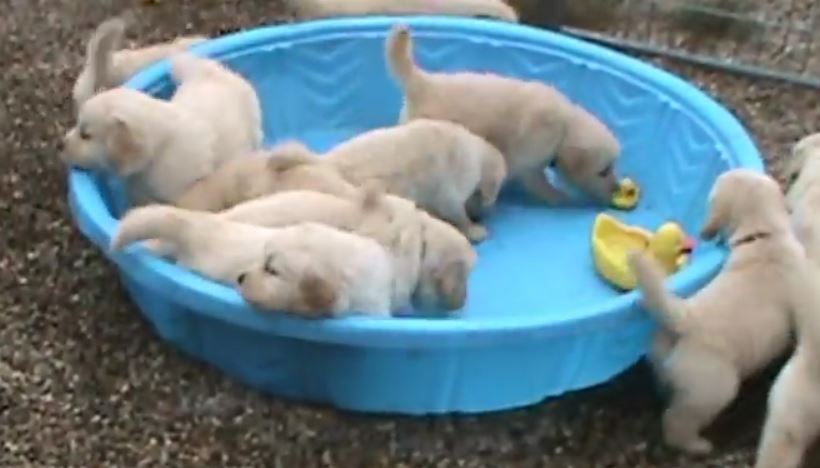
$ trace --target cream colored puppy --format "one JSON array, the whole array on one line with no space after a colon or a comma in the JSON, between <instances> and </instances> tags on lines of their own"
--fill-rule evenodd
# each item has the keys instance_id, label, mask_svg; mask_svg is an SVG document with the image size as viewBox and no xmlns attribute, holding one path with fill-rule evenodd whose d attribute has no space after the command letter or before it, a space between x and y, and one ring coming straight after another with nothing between
<instances>
[{"instance_id":1,"label":"cream colored puppy","mask_svg":"<svg viewBox=\"0 0 820 468\"><path fill-rule=\"evenodd\" d=\"M76 111L86 101L96 93L121 85L138 71L153 63L166 58L207 40L205 36L187 36L179 37L171 41L134 49L121 49L125 30L125 22L119 18L111 18L100 24L92 35L87 45L85 64L73 87L73 95Z\"/></svg>"},{"instance_id":2,"label":"cream colored puppy","mask_svg":"<svg viewBox=\"0 0 820 468\"><path fill-rule=\"evenodd\" d=\"M316 156L301 143L293 141L280 144L268 151L256 153L251 157L242 158L226 163L211 174L197 182L176 201L175 205L183 208L208 211L221 211L242 202L277 192L300 189L321 191L344 197L353 197L357 192L356 188L343 178L334 168L318 163Z\"/></svg>"},{"instance_id":3,"label":"cream colored puppy","mask_svg":"<svg viewBox=\"0 0 820 468\"><path fill-rule=\"evenodd\" d=\"M790 210L794 210L795 206L802 200L808 191L820 184L820 133L815 133L801 139L793 146L791 156L786 164L785 173L788 188L786 195Z\"/></svg>"},{"instance_id":4,"label":"cream colored puppy","mask_svg":"<svg viewBox=\"0 0 820 468\"><path fill-rule=\"evenodd\" d=\"M344 198L313 191L293 191L280 193L242 203L222 213L227 219L273 227L285 226L303 222L317 222L374 239L388 250L394 263L395 278L392 302L396 304L411 304L418 310L430 312L453 311L463 308L467 297L469 277L477 259L475 251L466 238L450 225L435 218L420 210L410 201L381 192L371 186L363 189L357 199Z\"/></svg>"},{"instance_id":5,"label":"cream colored puppy","mask_svg":"<svg viewBox=\"0 0 820 468\"><path fill-rule=\"evenodd\" d=\"M322 158L323 162L335 168L353 184L379 183L391 193L412 200L432 214L454 225L472 241L481 241L488 235L485 227L473 221L468 213L467 203L475 193L480 201L480 211L485 211L494 205L506 175L506 165L503 157L496 148L459 125L450 122L419 119L400 126L371 130L338 145Z\"/></svg>"},{"instance_id":6,"label":"cream colored puppy","mask_svg":"<svg viewBox=\"0 0 820 468\"><path fill-rule=\"evenodd\" d=\"M352 312L388 316L392 309L391 298L392 266L386 251L373 240L315 223L303 223L275 229L231 221L217 214L186 210L165 205L151 205L130 210L122 219L112 240L111 249L116 250L135 242L148 239L157 239L169 247L172 259L202 275L229 285L237 285L242 296L250 303L265 310L292 312L309 317L337 316Z\"/></svg>"},{"instance_id":7,"label":"cream colored puppy","mask_svg":"<svg viewBox=\"0 0 820 468\"><path fill-rule=\"evenodd\" d=\"M554 161L558 169L573 183L602 202L609 203L618 186L614 165L620 154L620 145L611 131L595 116L571 102L556 89L536 81L524 81L487 73L430 73L418 67L413 58L410 30L404 25L395 25L387 39L386 52L389 69L404 93L404 104L399 121L427 118L452 121L460 124L497 147L506 158L509 178L518 180L532 196L550 203L558 203L566 200L566 195L551 184L545 174L545 169Z\"/></svg>"},{"instance_id":8,"label":"cream colored puppy","mask_svg":"<svg viewBox=\"0 0 820 468\"><path fill-rule=\"evenodd\" d=\"M171 202L177 199L196 181L206 176L235 155L246 155L259 148L262 140L261 108L253 87L240 76L215 61L196 57L186 53L173 57L172 74L179 86L170 101L161 100L137 91L124 88L115 88L95 95L82 105L76 125L64 137L61 159L67 164L93 170L108 170L123 178L131 202L137 205L155 202Z\"/></svg>"},{"instance_id":9,"label":"cream colored puppy","mask_svg":"<svg viewBox=\"0 0 820 468\"><path fill-rule=\"evenodd\" d=\"M309 19L339 16L380 15L413 15L417 14L459 16L487 17L510 22L518 22L518 15L512 7L501 0L403 0L399 1L385 0L286 0L286 3L299 19Z\"/></svg>"},{"instance_id":10,"label":"cream colored puppy","mask_svg":"<svg viewBox=\"0 0 820 468\"><path fill-rule=\"evenodd\" d=\"M773 385L769 395L768 412L757 454L756 468L795 468L799 467L806 452L820 433L820 301L816 292L803 298L807 307L802 307L797 311L798 333L798 345L796 350L779 374ZM815 288L820 284L820 278L815 271L806 276Z\"/></svg>"},{"instance_id":11,"label":"cream colored puppy","mask_svg":"<svg viewBox=\"0 0 820 468\"><path fill-rule=\"evenodd\" d=\"M788 349L791 341L792 313L812 305L807 302L816 286L806 274L808 264L802 247L792 232L783 194L776 182L768 176L744 169L735 169L719 176L710 195L710 211L702 233L703 238L712 238L722 231L728 240L730 255L718 276L701 290L686 300L674 296L664 288L664 277L656 263L642 253L632 253L629 259L643 294L643 303L660 324L649 357L660 381L671 389L671 401L663 416L663 434L667 444L694 454L704 454L712 451L712 444L699 434L735 397L742 380L760 370Z\"/></svg>"}]
</instances>

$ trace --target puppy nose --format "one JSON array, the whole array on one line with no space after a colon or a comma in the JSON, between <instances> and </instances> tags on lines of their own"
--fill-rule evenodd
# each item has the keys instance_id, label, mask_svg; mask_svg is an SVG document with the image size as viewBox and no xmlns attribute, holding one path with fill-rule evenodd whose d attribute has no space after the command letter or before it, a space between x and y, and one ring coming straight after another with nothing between
<instances>
[{"instance_id":1,"label":"puppy nose","mask_svg":"<svg viewBox=\"0 0 820 468\"><path fill-rule=\"evenodd\" d=\"M241 273L237 278L237 282L240 286L243 283L246 278L246 273Z\"/></svg>"},{"instance_id":2,"label":"puppy nose","mask_svg":"<svg viewBox=\"0 0 820 468\"><path fill-rule=\"evenodd\" d=\"M56 150L61 153L64 151L65 147L65 141L62 139L60 139L57 143Z\"/></svg>"}]
</instances>

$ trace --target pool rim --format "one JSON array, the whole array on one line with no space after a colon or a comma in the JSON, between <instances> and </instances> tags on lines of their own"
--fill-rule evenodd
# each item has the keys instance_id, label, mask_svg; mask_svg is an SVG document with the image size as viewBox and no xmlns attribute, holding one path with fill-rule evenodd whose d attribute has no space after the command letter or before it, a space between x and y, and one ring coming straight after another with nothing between
<instances>
[{"instance_id":1,"label":"pool rim","mask_svg":"<svg viewBox=\"0 0 820 468\"><path fill-rule=\"evenodd\" d=\"M139 245L114 253L107 248L118 221L109 213L93 174L73 168L69 176L69 202L80 230L95 244L127 275L149 286L152 292L200 314L259 332L319 342L382 348L430 348L483 346L597 330L645 318L637 310L638 293L634 291L578 309L569 318L545 314L464 320L458 317L389 319L358 316L319 321L302 319L286 314L259 313L248 306L232 288L215 283L187 270L150 255ZM385 34L397 21L406 24L413 30L483 36L489 41L508 39L561 51L641 80L702 120L727 149L735 165L763 172L764 168L760 153L746 130L729 111L688 82L650 64L609 49L558 33L515 24L489 20L448 17L404 17L376 16L364 18L339 18L260 27L212 39L193 48L195 54L218 58L257 46L296 39L341 34ZM710 249L684 270L672 276L666 283L676 293L689 292L715 274L724 262L725 250ZM130 79L125 86L136 89L149 90L168 77L169 63L164 60L145 69Z\"/></svg>"}]
</instances>

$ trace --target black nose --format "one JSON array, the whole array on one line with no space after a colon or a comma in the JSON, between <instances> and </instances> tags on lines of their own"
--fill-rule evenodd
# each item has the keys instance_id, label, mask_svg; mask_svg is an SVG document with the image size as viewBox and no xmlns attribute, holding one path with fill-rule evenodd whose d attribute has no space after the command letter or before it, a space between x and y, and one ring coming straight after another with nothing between
<instances>
[{"instance_id":1,"label":"black nose","mask_svg":"<svg viewBox=\"0 0 820 468\"><path fill-rule=\"evenodd\" d=\"M237 283L241 285L244 281L246 278L246 273L241 273L237 278Z\"/></svg>"},{"instance_id":2,"label":"black nose","mask_svg":"<svg viewBox=\"0 0 820 468\"><path fill-rule=\"evenodd\" d=\"M57 144L57 148L56 148L58 152L63 152L65 148L65 144L63 139L59 140Z\"/></svg>"}]
</instances>

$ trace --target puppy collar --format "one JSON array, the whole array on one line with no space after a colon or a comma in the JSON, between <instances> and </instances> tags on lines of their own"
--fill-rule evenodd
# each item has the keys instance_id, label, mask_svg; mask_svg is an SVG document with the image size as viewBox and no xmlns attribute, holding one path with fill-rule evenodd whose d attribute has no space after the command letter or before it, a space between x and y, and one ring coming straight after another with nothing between
<instances>
[{"instance_id":1,"label":"puppy collar","mask_svg":"<svg viewBox=\"0 0 820 468\"><path fill-rule=\"evenodd\" d=\"M771 233L765 232L756 232L743 237L738 239L730 244L730 248L736 248L743 245L751 243L771 237Z\"/></svg>"}]
</instances>

